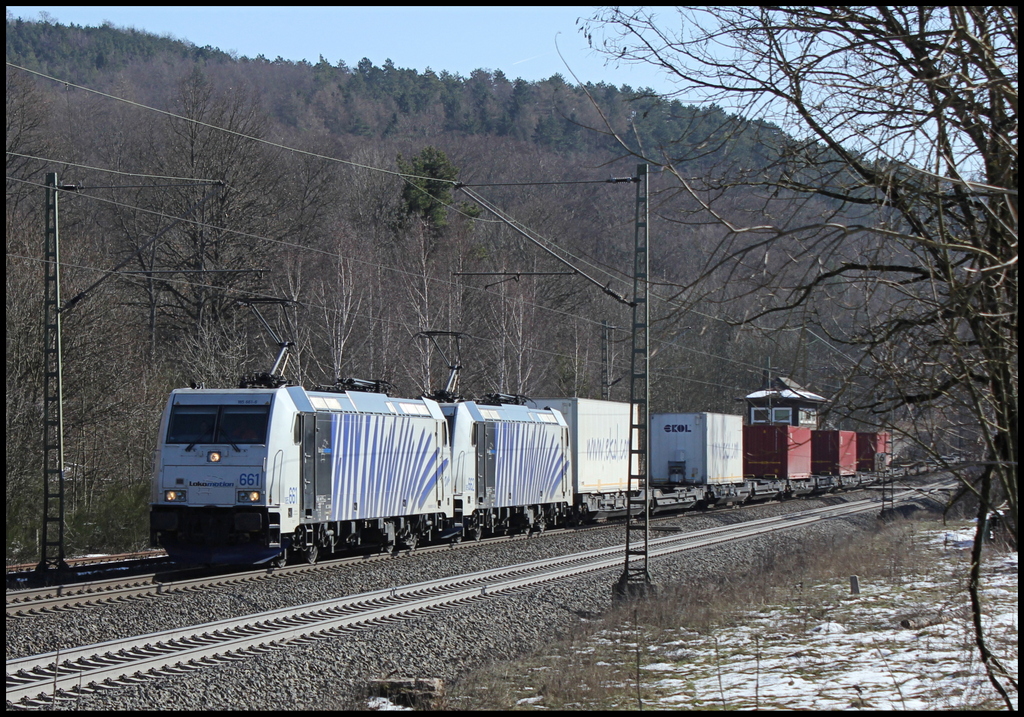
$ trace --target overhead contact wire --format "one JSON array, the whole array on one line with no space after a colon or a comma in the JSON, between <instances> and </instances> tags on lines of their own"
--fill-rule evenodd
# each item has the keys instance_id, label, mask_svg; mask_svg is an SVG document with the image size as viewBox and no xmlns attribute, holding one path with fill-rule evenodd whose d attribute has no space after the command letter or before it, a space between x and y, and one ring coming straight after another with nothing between
<instances>
[{"instance_id":1,"label":"overhead contact wire","mask_svg":"<svg viewBox=\"0 0 1024 717\"><path fill-rule=\"evenodd\" d=\"M346 165L399 177L411 184L411 179L420 179L450 183L455 188L462 188L462 183L452 180L409 174L358 163L303 150L256 137L208 123L182 116L169 111L163 110L97 90L49 76L44 73L26 68L7 62L7 66L30 73L60 84L78 89L133 106L187 122L202 126L287 151ZM581 271L521 228L516 220L507 217L476 194L463 189L466 193L485 206L497 216L500 220L486 220L476 217L469 217L457 207L442 201L419 186L411 185L430 196L441 204L475 221L490 223L502 222L514 229L540 248L560 262L568 266L595 285L601 287L602 291L625 305L633 305L629 301L610 289L610 284L603 284L589 275ZM581 184L619 182L632 181L632 178L614 178L598 180L570 180L555 182L539 182L509 183L509 185L518 184L524 185L535 184ZM202 180L190 178L161 177L157 175L149 175L128 173L100 168L93 168L68 162L60 162L72 166L79 166L92 169L134 176L150 176L154 178L177 179L192 181L210 182L216 180ZM203 225L240 235L292 246L305 250L310 248L292 243L281 241L224 228L215 227L211 225ZM705 317L717 320L717 318L685 307L671 300L652 294L652 298ZM583 320L596 325L596 321L586 318L551 309L547 307L539 307ZM138 208L134 209L170 218L175 218L160 213ZM453 286L457 284L438 279L432 279ZM569 252L564 252L578 261L583 261ZM393 271L402 271L379 265L374 265ZM29 156L10 152L14 155L27 157ZM43 161L56 161L39 158ZM321 252L332 256L330 252ZM341 258L346 258L339 255L332 255ZM113 202L127 207L131 206ZM623 275L625 272L615 272ZM202 223L195 222L198 226ZM720 356L724 360L730 360ZM741 365L752 366L748 364ZM742 363L733 361L738 364Z\"/></svg>"}]
</instances>

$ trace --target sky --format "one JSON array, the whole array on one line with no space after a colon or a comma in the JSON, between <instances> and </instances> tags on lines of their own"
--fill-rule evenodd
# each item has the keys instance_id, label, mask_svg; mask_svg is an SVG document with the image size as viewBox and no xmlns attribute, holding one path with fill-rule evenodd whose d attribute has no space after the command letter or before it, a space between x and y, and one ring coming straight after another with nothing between
<instances>
[{"instance_id":1,"label":"sky","mask_svg":"<svg viewBox=\"0 0 1024 717\"><path fill-rule=\"evenodd\" d=\"M605 65L605 59L589 48L575 21L592 17L595 6L551 7L187 7L97 6L6 6L10 17L39 21L41 12L48 13L51 21L82 26L98 26L108 21L119 27L132 27L158 35L165 35L253 58L260 54L269 59L318 62L321 55L333 65L342 60L352 68L364 57L381 67L390 58L396 67L450 72L467 78L474 69L502 70L509 79L545 80L557 72L572 83L569 67L582 82L604 82L618 86L649 87L668 93L673 87L654 67Z\"/></svg>"}]
</instances>

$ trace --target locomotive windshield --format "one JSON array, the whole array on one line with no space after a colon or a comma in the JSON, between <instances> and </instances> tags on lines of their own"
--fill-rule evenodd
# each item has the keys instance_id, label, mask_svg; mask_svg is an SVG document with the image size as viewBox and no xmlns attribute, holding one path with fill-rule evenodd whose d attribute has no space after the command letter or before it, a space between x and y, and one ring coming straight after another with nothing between
<instances>
[{"instance_id":1,"label":"locomotive windshield","mask_svg":"<svg viewBox=\"0 0 1024 717\"><path fill-rule=\"evenodd\" d=\"M172 408L169 422L166 443L171 444L201 444L208 443L265 444L269 406L213 406L179 405Z\"/></svg>"},{"instance_id":2,"label":"locomotive windshield","mask_svg":"<svg viewBox=\"0 0 1024 717\"><path fill-rule=\"evenodd\" d=\"M216 434L215 442L225 442L239 444L261 444L265 442L269 406L226 406L221 408Z\"/></svg>"}]
</instances>

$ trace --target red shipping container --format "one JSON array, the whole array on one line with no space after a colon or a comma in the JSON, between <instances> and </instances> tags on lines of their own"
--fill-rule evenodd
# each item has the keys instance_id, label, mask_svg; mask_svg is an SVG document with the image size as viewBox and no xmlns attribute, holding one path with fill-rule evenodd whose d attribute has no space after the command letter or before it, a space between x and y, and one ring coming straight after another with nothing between
<instances>
[{"instance_id":1,"label":"red shipping container","mask_svg":"<svg viewBox=\"0 0 1024 717\"><path fill-rule=\"evenodd\" d=\"M857 434L852 431L813 430L812 434L811 469L814 475L854 475L857 470Z\"/></svg>"},{"instance_id":2,"label":"red shipping container","mask_svg":"<svg viewBox=\"0 0 1024 717\"><path fill-rule=\"evenodd\" d=\"M811 473L811 429L785 425L744 425L744 474L759 477L774 476L780 478L807 478Z\"/></svg>"},{"instance_id":3,"label":"red shipping container","mask_svg":"<svg viewBox=\"0 0 1024 717\"><path fill-rule=\"evenodd\" d=\"M883 470L888 469L891 453L890 436L889 432L857 432L857 470L863 472L876 472L876 454L885 454Z\"/></svg>"}]
</instances>

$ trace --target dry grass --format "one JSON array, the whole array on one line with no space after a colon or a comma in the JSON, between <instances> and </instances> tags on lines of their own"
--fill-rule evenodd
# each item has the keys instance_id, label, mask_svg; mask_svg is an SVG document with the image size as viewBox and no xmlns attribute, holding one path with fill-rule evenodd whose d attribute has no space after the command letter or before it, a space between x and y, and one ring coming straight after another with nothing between
<instances>
[{"instance_id":1,"label":"dry grass","mask_svg":"<svg viewBox=\"0 0 1024 717\"><path fill-rule=\"evenodd\" d=\"M925 543L925 531L940 526L911 520L897 520L879 525L876 532L808 554L795 552L792 545L781 539L773 550L758 555L750 569L714 581L660 586L656 599L627 604L590 623L583 623L571 637L517 662L485 666L450 687L444 708L484 710L530 709L535 705L550 709L635 709L660 695L641 670L649 661L679 661L713 660L719 675L719 689L700 695L693 683L673 684L671 690L692 696L686 706L693 709L729 708L721 680L732 660L748 659L753 651L749 644L741 649L718 641L715 635L724 629L738 626L759 611L780 617L770 634L754 636L753 655L759 660L763 641L783 643L819 623L863 620L843 603L848 594L847 575L858 575L864 584L904 587L926 573L932 557ZM794 673L814 673L815 655L796 652L794 656ZM964 593L962 579L943 586L949 596ZM836 578L841 578L846 592L836 589ZM832 581L827 589L820 584L822 580ZM708 644L713 645L713 656L708 655ZM898 600L899 591L888 591Z\"/></svg>"}]
</instances>

